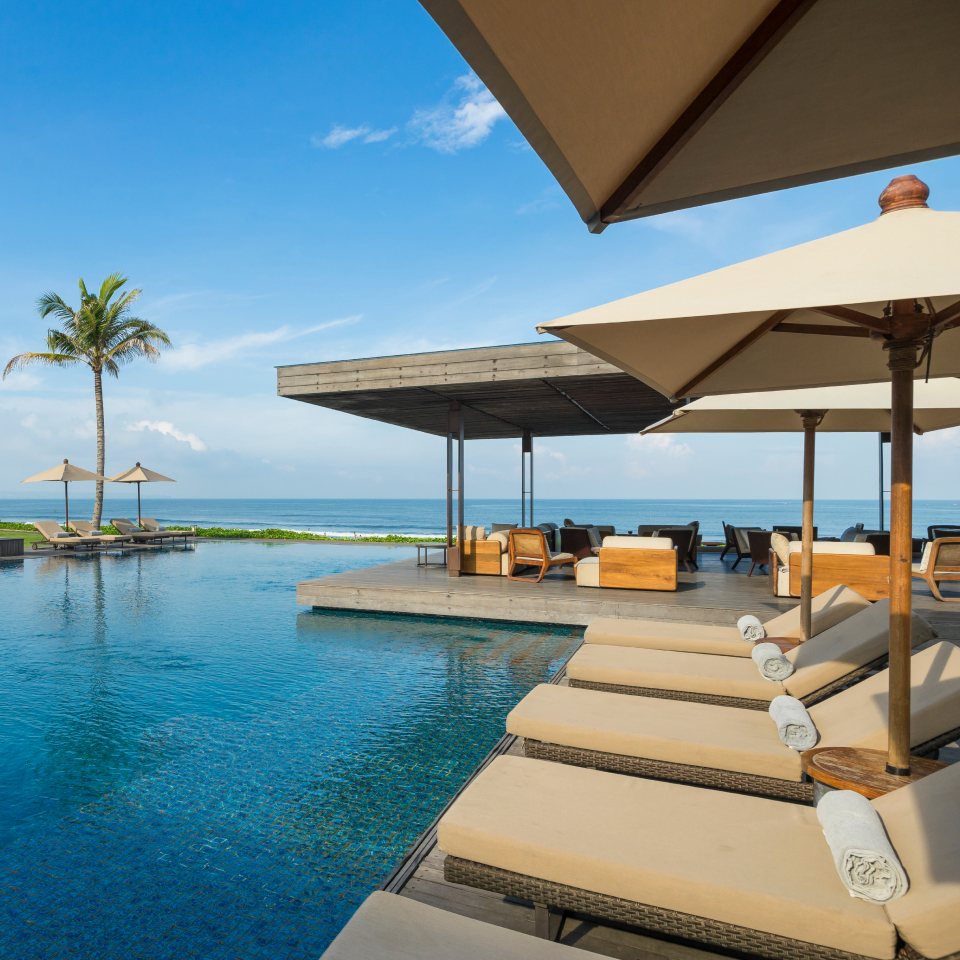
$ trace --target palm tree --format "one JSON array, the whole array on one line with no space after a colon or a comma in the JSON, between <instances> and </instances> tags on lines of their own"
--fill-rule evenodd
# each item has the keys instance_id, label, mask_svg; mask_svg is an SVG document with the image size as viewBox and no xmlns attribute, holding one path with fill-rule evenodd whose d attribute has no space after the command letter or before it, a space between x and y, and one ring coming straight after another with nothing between
<instances>
[{"instance_id":1,"label":"palm tree","mask_svg":"<svg viewBox=\"0 0 960 960\"><path fill-rule=\"evenodd\" d=\"M46 293L38 299L37 308L42 319L52 315L60 322L60 329L48 329L46 352L18 354L7 363L3 376L33 364L65 367L83 362L91 368L94 375L97 433L97 473L103 475L105 464L105 451L102 376L104 371L117 378L120 365L142 356L155 363L163 347L171 345L168 335L150 322L131 315L131 308L142 291L138 289L126 292L114 302L110 301L129 280L115 272L103 281L98 294L89 293L82 278L78 282L81 298L80 310L75 310L54 292ZM96 527L100 524L103 499L103 481L97 481L93 522Z\"/></svg>"}]
</instances>

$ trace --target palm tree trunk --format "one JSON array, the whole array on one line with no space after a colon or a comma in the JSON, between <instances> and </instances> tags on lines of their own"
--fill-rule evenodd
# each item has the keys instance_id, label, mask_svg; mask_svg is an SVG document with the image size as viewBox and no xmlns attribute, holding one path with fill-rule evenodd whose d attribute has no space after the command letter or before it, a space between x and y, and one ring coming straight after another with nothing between
<instances>
[{"instance_id":1,"label":"palm tree trunk","mask_svg":"<svg viewBox=\"0 0 960 960\"><path fill-rule=\"evenodd\" d=\"M98 369L94 369L95 387L97 442L97 466L96 470L99 475L104 475L105 463L105 436L102 385L102 372ZM92 521L94 527L100 526L103 503L103 481L96 481L96 487L94 513Z\"/></svg>"}]
</instances>

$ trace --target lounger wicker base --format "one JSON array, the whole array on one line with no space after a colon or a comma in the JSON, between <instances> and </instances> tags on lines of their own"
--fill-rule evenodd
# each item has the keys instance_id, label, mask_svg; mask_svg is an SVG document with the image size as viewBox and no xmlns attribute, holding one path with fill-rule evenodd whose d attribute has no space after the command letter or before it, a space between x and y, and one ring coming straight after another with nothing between
<instances>
[{"instance_id":1,"label":"lounger wicker base","mask_svg":"<svg viewBox=\"0 0 960 960\"><path fill-rule=\"evenodd\" d=\"M769 701L712 694L670 690L575 679L571 678L568 682L570 687L613 693L701 703L762 711L769 710ZM865 678L873 672L884 667L887 661L887 654L845 675L832 683L825 686L802 698L802 703L808 707Z\"/></svg>"},{"instance_id":2,"label":"lounger wicker base","mask_svg":"<svg viewBox=\"0 0 960 960\"><path fill-rule=\"evenodd\" d=\"M732 952L759 956L773 960L866 960L860 955L654 906L634 902L524 875L447 855L444 862L444 877L447 881L533 902L538 908L568 911L607 921L639 928L646 932L684 941L692 946L706 946Z\"/></svg>"},{"instance_id":3,"label":"lounger wicker base","mask_svg":"<svg viewBox=\"0 0 960 960\"><path fill-rule=\"evenodd\" d=\"M531 758L624 774L750 794L778 799L808 803L813 803L813 783L793 781L704 767L608 753L525 739L523 746L524 755Z\"/></svg>"}]
</instances>

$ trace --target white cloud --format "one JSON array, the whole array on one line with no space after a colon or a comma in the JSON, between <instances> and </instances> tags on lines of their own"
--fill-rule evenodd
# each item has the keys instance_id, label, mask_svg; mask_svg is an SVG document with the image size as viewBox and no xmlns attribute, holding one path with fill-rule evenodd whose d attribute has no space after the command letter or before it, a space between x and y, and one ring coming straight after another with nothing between
<instances>
[{"instance_id":1,"label":"white cloud","mask_svg":"<svg viewBox=\"0 0 960 960\"><path fill-rule=\"evenodd\" d=\"M367 123L354 128L348 128L338 124L333 126L329 134L322 138L319 134L314 134L311 138L311 144L316 147L323 147L329 149L336 149L353 140L363 138L363 143L375 143L385 141L397 131L396 127L380 130L373 130Z\"/></svg>"},{"instance_id":2,"label":"white cloud","mask_svg":"<svg viewBox=\"0 0 960 960\"><path fill-rule=\"evenodd\" d=\"M170 436L179 441L189 443L192 450L200 452L207 450L206 444L194 433L185 433L166 421L154 421L142 420L135 424L130 424L125 428L129 431L142 431L146 430L158 432L163 435Z\"/></svg>"},{"instance_id":3,"label":"white cloud","mask_svg":"<svg viewBox=\"0 0 960 960\"><path fill-rule=\"evenodd\" d=\"M322 323L299 331L285 325L271 331L243 334L222 340L188 344L164 354L160 362L167 368L175 371L193 370L206 365L236 358L272 344L284 342L327 329L355 323L362 319L361 314Z\"/></svg>"},{"instance_id":4,"label":"white cloud","mask_svg":"<svg viewBox=\"0 0 960 960\"><path fill-rule=\"evenodd\" d=\"M0 390L17 391L35 390L43 383L40 377L27 372L17 371L10 374L5 378L0 381Z\"/></svg>"},{"instance_id":5,"label":"white cloud","mask_svg":"<svg viewBox=\"0 0 960 960\"><path fill-rule=\"evenodd\" d=\"M476 146L488 137L495 122L506 115L505 110L473 73L456 78L455 88L464 91L457 106L446 100L432 109L416 110L407 127L417 140L443 153L454 153L460 149Z\"/></svg>"},{"instance_id":6,"label":"white cloud","mask_svg":"<svg viewBox=\"0 0 960 960\"><path fill-rule=\"evenodd\" d=\"M636 434L628 436L625 444L631 449L637 451L655 451L659 453L664 453L675 459L685 458L691 455L693 451L687 444L676 440L674 436L667 434L651 434L643 436Z\"/></svg>"}]
</instances>

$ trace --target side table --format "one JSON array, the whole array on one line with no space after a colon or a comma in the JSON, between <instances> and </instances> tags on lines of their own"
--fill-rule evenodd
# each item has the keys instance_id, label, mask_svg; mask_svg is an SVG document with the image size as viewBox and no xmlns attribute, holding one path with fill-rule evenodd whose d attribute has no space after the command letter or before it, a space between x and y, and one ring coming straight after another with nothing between
<instances>
[{"instance_id":1,"label":"side table","mask_svg":"<svg viewBox=\"0 0 960 960\"><path fill-rule=\"evenodd\" d=\"M447 566L447 543L417 543L416 546L418 552L417 557L417 565L422 566L432 565L439 566ZM431 549L443 551L443 559L441 563L429 564L428 553ZM421 563L421 552L422 550L423 559Z\"/></svg>"},{"instance_id":2,"label":"side table","mask_svg":"<svg viewBox=\"0 0 960 960\"><path fill-rule=\"evenodd\" d=\"M818 747L801 753L801 769L814 780L814 794L815 804L828 788L854 791L868 798L873 799L919 780L948 766L940 761L916 757L910 757L911 774L907 778L886 773L887 752L881 750L844 747Z\"/></svg>"}]
</instances>

